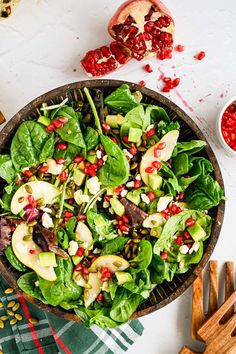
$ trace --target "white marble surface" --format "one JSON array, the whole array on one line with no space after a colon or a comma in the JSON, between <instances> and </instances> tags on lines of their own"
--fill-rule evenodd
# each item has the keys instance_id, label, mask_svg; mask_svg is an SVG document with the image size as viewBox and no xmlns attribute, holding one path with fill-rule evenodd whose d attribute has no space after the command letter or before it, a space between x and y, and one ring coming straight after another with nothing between
<instances>
[{"instance_id":1,"label":"white marble surface","mask_svg":"<svg viewBox=\"0 0 236 354\"><path fill-rule=\"evenodd\" d=\"M235 260L236 237L234 223L236 211L236 159L227 157L218 142L215 131L215 120L220 107L232 96L236 94L236 38L236 5L235 0L222 1L218 0L178 1L164 0L172 11L176 24L176 43L185 44L186 50L182 53L175 53L173 60L161 62L153 58L142 63L133 61L120 70L107 77L137 82L144 79L149 87L158 91L161 83L158 79L161 71L171 76L175 74L182 79L178 91L191 108L186 107L176 91L172 91L168 96L185 110L195 121L206 135L220 163L226 188L227 199L225 220L220 237L212 258L217 259L221 262L225 260ZM84 1L72 0L23 0L13 17L0 23L0 108L8 119L32 99L51 89L69 82L85 79L85 75L80 68L79 62L85 52L89 49L95 48L110 41L106 28L109 19L122 0L88 0ZM141 319L145 329L144 334L129 351L129 354L176 354L184 343L192 343L190 337L190 316L191 294L190 289L180 298L161 310ZM199 50L205 50L207 55L201 63L192 58ZM152 74L145 73L142 68L145 62L150 62L154 70Z\"/></svg>"}]
</instances>

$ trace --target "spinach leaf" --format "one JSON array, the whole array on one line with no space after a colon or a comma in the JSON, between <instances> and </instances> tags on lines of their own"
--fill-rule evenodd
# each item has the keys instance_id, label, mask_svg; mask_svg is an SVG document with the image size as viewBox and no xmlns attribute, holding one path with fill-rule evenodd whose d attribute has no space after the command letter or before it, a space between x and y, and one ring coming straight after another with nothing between
<instances>
[{"instance_id":1,"label":"spinach leaf","mask_svg":"<svg viewBox=\"0 0 236 354\"><path fill-rule=\"evenodd\" d=\"M157 134L159 139L160 139L166 134L170 131L173 130L180 130L180 124L176 121L172 121L169 123L168 121L160 120L157 126Z\"/></svg>"},{"instance_id":2,"label":"spinach leaf","mask_svg":"<svg viewBox=\"0 0 236 354\"><path fill-rule=\"evenodd\" d=\"M26 266L20 262L18 258L15 255L11 246L9 246L5 249L4 253L9 263L16 269L21 272L26 272L27 270Z\"/></svg>"},{"instance_id":3,"label":"spinach leaf","mask_svg":"<svg viewBox=\"0 0 236 354\"><path fill-rule=\"evenodd\" d=\"M160 284L165 280L169 282L171 282L172 281L174 276L177 269L177 264L175 263L169 263L168 261L164 261L160 256L154 254L152 260L150 267L151 269L151 282L154 284Z\"/></svg>"},{"instance_id":4,"label":"spinach leaf","mask_svg":"<svg viewBox=\"0 0 236 354\"><path fill-rule=\"evenodd\" d=\"M174 150L173 155L173 156L177 156L175 155L185 152L189 154L190 155L192 155L198 152L204 148L207 144L205 141L197 140L192 140L188 142L178 142Z\"/></svg>"},{"instance_id":5,"label":"spinach leaf","mask_svg":"<svg viewBox=\"0 0 236 354\"><path fill-rule=\"evenodd\" d=\"M116 231L115 230L113 220L110 220L106 214L104 213L99 213L91 209L87 211L87 221L92 232L95 238L96 240L96 238L100 240L102 239L111 240L117 237L118 235Z\"/></svg>"},{"instance_id":6,"label":"spinach leaf","mask_svg":"<svg viewBox=\"0 0 236 354\"><path fill-rule=\"evenodd\" d=\"M95 148L98 145L99 141L99 136L96 130L89 126L88 126L85 131L84 135L84 139L87 147L87 151L88 151Z\"/></svg>"},{"instance_id":7,"label":"spinach leaf","mask_svg":"<svg viewBox=\"0 0 236 354\"><path fill-rule=\"evenodd\" d=\"M66 160L64 166L68 166L74 159L75 156L80 155L80 154L82 150L77 146L73 144L69 143L68 144L67 149L63 151L57 148L57 146L55 146L54 155L54 159L57 160L58 158L62 158Z\"/></svg>"},{"instance_id":8,"label":"spinach leaf","mask_svg":"<svg viewBox=\"0 0 236 354\"><path fill-rule=\"evenodd\" d=\"M66 232L63 228L58 228L56 233L57 239L58 242L60 246L63 250L67 250L69 246L69 240L68 236Z\"/></svg>"},{"instance_id":9,"label":"spinach leaf","mask_svg":"<svg viewBox=\"0 0 236 354\"><path fill-rule=\"evenodd\" d=\"M151 262L152 258L152 246L150 242L146 240L141 240L141 242L139 244L139 250L137 255L133 260L132 258L132 263L136 263L136 267L131 269L133 270L131 271L138 272L147 268Z\"/></svg>"},{"instance_id":10,"label":"spinach leaf","mask_svg":"<svg viewBox=\"0 0 236 354\"><path fill-rule=\"evenodd\" d=\"M168 167L166 163L162 162L162 168L160 172L159 173L163 178L163 182L162 189L166 190L168 194L175 196L176 194L181 192L182 190L181 186L179 185L178 180L173 171Z\"/></svg>"},{"instance_id":11,"label":"spinach leaf","mask_svg":"<svg viewBox=\"0 0 236 354\"><path fill-rule=\"evenodd\" d=\"M105 243L102 249L101 255L111 254L115 254L120 253L123 249L125 245L129 239L126 237L120 236L106 242Z\"/></svg>"},{"instance_id":12,"label":"spinach leaf","mask_svg":"<svg viewBox=\"0 0 236 354\"><path fill-rule=\"evenodd\" d=\"M175 124L175 122L171 122L170 124L170 119L164 108L156 106L147 106L150 107L150 113L151 123L154 123L159 122L158 125L159 127L159 123L164 122L166 127L170 125L171 124ZM172 130L177 129L177 128L172 128L174 129L169 129L168 131ZM178 124L176 126L179 130L179 126Z\"/></svg>"},{"instance_id":13,"label":"spinach leaf","mask_svg":"<svg viewBox=\"0 0 236 354\"><path fill-rule=\"evenodd\" d=\"M66 227L66 232L70 240L75 240L75 231L77 223L77 218L75 217L71 217L69 221L65 223Z\"/></svg>"},{"instance_id":14,"label":"spinach leaf","mask_svg":"<svg viewBox=\"0 0 236 354\"><path fill-rule=\"evenodd\" d=\"M133 281L123 284L123 287L133 293L139 294L140 295L145 299L147 299L149 297L152 287L150 279L150 271L146 269L144 270L139 271L141 272L135 273L133 275Z\"/></svg>"},{"instance_id":15,"label":"spinach leaf","mask_svg":"<svg viewBox=\"0 0 236 354\"><path fill-rule=\"evenodd\" d=\"M126 114L124 122L121 127L120 132L121 139L122 139L124 135L128 135L130 127L131 128L137 128L142 130L143 132L150 124L150 115L152 108L148 107L145 113L144 106L140 104Z\"/></svg>"},{"instance_id":16,"label":"spinach leaf","mask_svg":"<svg viewBox=\"0 0 236 354\"><path fill-rule=\"evenodd\" d=\"M213 167L210 161L203 157L191 157L189 162L190 164L190 171L189 171L191 176L198 175L204 175L208 173L213 171Z\"/></svg>"},{"instance_id":17,"label":"spinach leaf","mask_svg":"<svg viewBox=\"0 0 236 354\"><path fill-rule=\"evenodd\" d=\"M131 316L135 311L142 300L142 298L140 295L132 293L121 287L117 289L116 296L114 300L113 305L110 312L110 316L114 321L124 323L129 320Z\"/></svg>"},{"instance_id":18,"label":"spinach leaf","mask_svg":"<svg viewBox=\"0 0 236 354\"><path fill-rule=\"evenodd\" d=\"M26 294L35 298L41 301L45 304L48 304L47 300L44 297L39 287L37 286L36 285L38 281L38 277L36 273L35 272L31 272L23 275L17 280L17 283L20 289L26 293Z\"/></svg>"},{"instance_id":19,"label":"spinach leaf","mask_svg":"<svg viewBox=\"0 0 236 354\"><path fill-rule=\"evenodd\" d=\"M19 127L12 140L10 151L11 151L11 158L14 166L17 171L21 171L23 168L35 166L46 161L47 159L52 157L54 148L54 137L53 133L48 133L44 127L38 123L33 121L27 121L22 123Z\"/></svg>"},{"instance_id":20,"label":"spinach leaf","mask_svg":"<svg viewBox=\"0 0 236 354\"><path fill-rule=\"evenodd\" d=\"M110 317L110 309L104 307L93 317L90 320L90 325L95 324L101 328L105 329L106 328L114 328L120 325L121 324L114 320Z\"/></svg>"},{"instance_id":21,"label":"spinach leaf","mask_svg":"<svg viewBox=\"0 0 236 354\"><path fill-rule=\"evenodd\" d=\"M79 120L81 116L80 112L75 112L73 108L71 107L65 106L59 110L56 115L56 117L60 117L60 116L68 118L68 122L64 124L62 128L56 130L59 136L66 142L71 143L75 145L84 149L86 148L86 145L84 141L83 135L81 131Z\"/></svg>"},{"instance_id":22,"label":"spinach leaf","mask_svg":"<svg viewBox=\"0 0 236 354\"><path fill-rule=\"evenodd\" d=\"M217 181L215 181L211 175L201 175L196 181L187 191L185 196L185 200L187 201L191 208L194 208L200 210L207 210L213 207L218 205L223 198L224 194L223 190L220 186Z\"/></svg>"},{"instance_id":23,"label":"spinach leaf","mask_svg":"<svg viewBox=\"0 0 236 354\"><path fill-rule=\"evenodd\" d=\"M129 178L130 169L129 164L123 152L120 147L116 144L108 137L103 135L100 138L103 146L108 157L106 163L98 171L98 177L103 186L116 187L123 184L127 182Z\"/></svg>"},{"instance_id":24,"label":"spinach leaf","mask_svg":"<svg viewBox=\"0 0 236 354\"><path fill-rule=\"evenodd\" d=\"M10 155L0 155L0 177L3 179L7 181L7 183L10 183L14 181L16 176L16 172L11 159Z\"/></svg>"},{"instance_id":25,"label":"spinach leaf","mask_svg":"<svg viewBox=\"0 0 236 354\"><path fill-rule=\"evenodd\" d=\"M108 289L112 300L114 300L116 293L116 291L118 287L118 285L117 281L113 278L111 279L109 279L108 282Z\"/></svg>"},{"instance_id":26,"label":"spinach leaf","mask_svg":"<svg viewBox=\"0 0 236 354\"><path fill-rule=\"evenodd\" d=\"M136 97L132 94L128 85L124 84L121 86L105 98L104 102L106 106L116 112L119 112L126 113L133 109L134 108L139 104L139 102Z\"/></svg>"},{"instance_id":27,"label":"spinach leaf","mask_svg":"<svg viewBox=\"0 0 236 354\"><path fill-rule=\"evenodd\" d=\"M186 153L182 153L173 158L172 162L173 172L174 172L176 176L180 176L185 175L189 172L190 165L189 167L189 155Z\"/></svg>"}]
</instances>

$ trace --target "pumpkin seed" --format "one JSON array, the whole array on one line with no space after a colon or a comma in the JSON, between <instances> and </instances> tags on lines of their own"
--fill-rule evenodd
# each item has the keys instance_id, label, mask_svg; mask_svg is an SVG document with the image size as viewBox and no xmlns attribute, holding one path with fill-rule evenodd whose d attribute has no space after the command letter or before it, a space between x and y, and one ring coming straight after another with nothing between
<instances>
[{"instance_id":1,"label":"pumpkin seed","mask_svg":"<svg viewBox=\"0 0 236 354\"><path fill-rule=\"evenodd\" d=\"M112 132L117 135L121 134L120 133L119 129L113 129Z\"/></svg>"},{"instance_id":2,"label":"pumpkin seed","mask_svg":"<svg viewBox=\"0 0 236 354\"><path fill-rule=\"evenodd\" d=\"M84 252L84 256L87 257L88 257L89 253L89 250L86 249Z\"/></svg>"},{"instance_id":3,"label":"pumpkin seed","mask_svg":"<svg viewBox=\"0 0 236 354\"><path fill-rule=\"evenodd\" d=\"M68 187L66 189L66 193L69 198L70 196L70 198L74 196L74 193L72 189Z\"/></svg>"},{"instance_id":4,"label":"pumpkin seed","mask_svg":"<svg viewBox=\"0 0 236 354\"><path fill-rule=\"evenodd\" d=\"M4 327L4 323L1 319L0 321L0 329L3 329Z\"/></svg>"},{"instance_id":5,"label":"pumpkin seed","mask_svg":"<svg viewBox=\"0 0 236 354\"><path fill-rule=\"evenodd\" d=\"M88 290L85 290L84 293L84 299L87 300L88 300L89 296L89 294Z\"/></svg>"},{"instance_id":6,"label":"pumpkin seed","mask_svg":"<svg viewBox=\"0 0 236 354\"><path fill-rule=\"evenodd\" d=\"M140 242L142 240L138 239L133 239L133 242L136 244Z\"/></svg>"},{"instance_id":7,"label":"pumpkin seed","mask_svg":"<svg viewBox=\"0 0 236 354\"><path fill-rule=\"evenodd\" d=\"M31 234L32 236L34 229L31 225L30 227L28 227L29 234Z\"/></svg>"},{"instance_id":8,"label":"pumpkin seed","mask_svg":"<svg viewBox=\"0 0 236 354\"><path fill-rule=\"evenodd\" d=\"M15 317L18 321L21 321L23 318L23 316L17 313L16 312Z\"/></svg>"},{"instance_id":9,"label":"pumpkin seed","mask_svg":"<svg viewBox=\"0 0 236 354\"><path fill-rule=\"evenodd\" d=\"M90 267L89 270L90 273L97 273L97 272L96 268L94 268Z\"/></svg>"},{"instance_id":10,"label":"pumpkin seed","mask_svg":"<svg viewBox=\"0 0 236 354\"><path fill-rule=\"evenodd\" d=\"M130 262L130 266L134 268L138 267L137 266L137 263L133 262Z\"/></svg>"},{"instance_id":11,"label":"pumpkin seed","mask_svg":"<svg viewBox=\"0 0 236 354\"><path fill-rule=\"evenodd\" d=\"M29 322L32 324L36 324L40 321L36 318L29 318Z\"/></svg>"},{"instance_id":12,"label":"pumpkin seed","mask_svg":"<svg viewBox=\"0 0 236 354\"><path fill-rule=\"evenodd\" d=\"M73 171L73 170L75 166L75 164L71 163L68 168L70 170L68 171Z\"/></svg>"},{"instance_id":13,"label":"pumpkin seed","mask_svg":"<svg viewBox=\"0 0 236 354\"><path fill-rule=\"evenodd\" d=\"M82 108L84 103L82 102L84 101L78 101L77 104L77 108L81 109Z\"/></svg>"},{"instance_id":14,"label":"pumpkin seed","mask_svg":"<svg viewBox=\"0 0 236 354\"><path fill-rule=\"evenodd\" d=\"M17 303L13 306L12 311L16 312L20 307L20 303Z\"/></svg>"},{"instance_id":15,"label":"pumpkin seed","mask_svg":"<svg viewBox=\"0 0 236 354\"><path fill-rule=\"evenodd\" d=\"M18 202L21 203L24 201L24 197L23 196L18 198Z\"/></svg>"},{"instance_id":16,"label":"pumpkin seed","mask_svg":"<svg viewBox=\"0 0 236 354\"><path fill-rule=\"evenodd\" d=\"M8 288L3 292L6 294L11 294L15 291L11 288Z\"/></svg>"},{"instance_id":17,"label":"pumpkin seed","mask_svg":"<svg viewBox=\"0 0 236 354\"><path fill-rule=\"evenodd\" d=\"M119 236L123 236L123 234L121 230L119 228L118 230L118 234Z\"/></svg>"},{"instance_id":18,"label":"pumpkin seed","mask_svg":"<svg viewBox=\"0 0 236 354\"><path fill-rule=\"evenodd\" d=\"M142 209L147 205L143 202L141 202L139 205L140 208Z\"/></svg>"},{"instance_id":19,"label":"pumpkin seed","mask_svg":"<svg viewBox=\"0 0 236 354\"><path fill-rule=\"evenodd\" d=\"M3 303L1 301L0 303L0 308L4 307L3 306Z\"/></svg>"},{"instance_id":20,"label":"pumpkin seed","mask_svg":"<svg viewBox=\"0 0 236 354\"><path fill-rule=\"evenodd\" d=\"M79 281L81 279L82 275L83 274L79 273L75 276L75 280Z\"/></svg>"},{"instance_id":21,"label":"pumpkin seed","mask_svg":"<svg viewBox=\"0 0 236 354\"><path fill-rule=\"evenodd\" d=\"M137 148L141 146L142 142L141 139L137 144L136 142L136 146Z\"/></svg>"},{"instance_id":22,"label":"pumpkin seed","mask_svg":"<svg viewBox=\"0 0 236 354\"><path fill-rule=\"evenodd\" d=\"M37 221L35 220L33 221L28 222L28 227L32 227L36 225L37 223Z\"/></svg>"},{"instance_id":23,"label":"pumpkin seed","mask_svg":"<svg viewBox=\"0 0 236 354\"><path fill-rule=\"evenodd\" d=\"M118 268L119 267L123 264L120 263L122 262L116 261L112 263L114 266Z\"/></svg>"},{"instance_id":24,"label":"pumpkin seed","mask_svg":"<svg viewBox=\"0 0 236 354\"><path fill-rule=\"evenodd\" d=\"M8 308L12 308L16 303L15 301L10 301L7 306Z\"/></svg>"},{"instance_id":25,"label":"pumpkin seed","mask_svg":"<svg viewBox=\"0 0 236 354\"><path fill-rule=\"evenodd\" d=\"M125 254L128 254L130 247L131 246L127 245L125 247Z\"/></svg>"},{"instance_id":26,"label":"pumpkin seed","mask_svg":"<svg viewBox=\"0 0 236 354\"><path fill-rule=\"evenodd\" d=\"M138 233L135 231L133 231L132 234L133 238L134 238L138 237Z\"/></svg>"},{"instance_id":27,"label":"pumpkin seed","mask_svg":"<svg viewBox=\"0 0 236 354\"><path fill-rule=\"evenodd\" d=\"M92 155L92 156L96 155L96 151L94 150L90 150L88 153L88 155Z\"/></svg>"},{"instance_id":28,"label":"pumpkin seed","mask_svg":"<svg viewBox=\"0 0 236 354\"><path fill-rule=\"evenodd\" d=\"M15 325L17 323L17 319L15 318L14 318L10 320L10 325Z\"/></svg>"},{"instance_id":29,"label":"pumpkin seed","mask_svg":"<svg viewBox=\"0 0 236 354\"><path fill-rule=\"evenodd\" d=\"M189 240L184 240L185 245L186 244L195 242L193 241L195 240L188 239Z\"/></svg>"},{"instance_id":30,"label":"pumpkin seed","mask_svg":"<svg viewBox=\"0 0 236 354\"><path fill-rule=\"evenodd\" d=\"M132 241L130 238L127 243L128 246Z\"/></svg>"},{"instance_id":31,"label":"pumpkin seed","mask_svg":"<svg viewBox=\"0 0 236 354\"><path fill-rule=\"evenodd\" d=\"M39 207L43 205L44 205L44 198L39 198L36 202L36 206Z\"/></svg>"},{"instance_id":32,"label":"pumpkin seed","mask_svg":"<svg viewBox=\"0 0 236 354\"><path fill-rule=\"evenodd\" d=\"M156 144L156 143L155 139L151 139L149 142L150 145L152 146Z\"/></svg>"},{"instance_id":33,"label":"pumpkin seed","mask_svg":"<svg viewBox=\"0 0 236 354\"><path fill-rule=\"evenodd\" d=\"M29 235L25 235L23 238L23 241L28 241L32 240L32 234L27 234Z\"/></svg>"},{"instance_id":34,"label":"pumpkin seed","mask_svg":"<svg viewBox=\"0 0 236 354\"><path fill-rule=\"evenodd\" d=\"M145 229L143 229L142 231L141 229L141 234L144 235L145 235L149 234L149 231Z\"/></svg>"},{"instance_id":35,"label":"pumpkin seed","mask_svg":"<svg viewBox=\"0 0 236 354\"><path fill-rule=\"evenodd\" d=\"M134 163L130 166L130 168L131 170L136 169L138 167L138 163L136 162Z\"/></svg>"},{"instance_id":36,"label":"pumpkin seed","mask_svg":"<svg viewBox=\"0 0 236 354\"><path fill-rule=\"evenodd\" d=\"M7 314L10 316L14 316L14 312L10 310L7 310Z\"/></svg>"},{"instance_id":37,"label":"pumpkin seed","mask_svg":"<svg viewBox=\"0 0 236 354\"><path fill-rule=\"evenodd\" d=\"M0 317L0 320L4 321L8 320L8 316L4 315Z\"/></svg>"},{"instance_id":38,"label":"pumpkin seed","mask_svg":"<svg viewBox=\"0 0 236 354\"><path fill-rule=\"evenodd\" d=\"M137 151L144 152L147 150L145 147L141 146L137 148L139 150Z\"/></svg>"},{"instance_id":39,"label":"pumpkin seed","mask_svg":"<svg viewBox=\"0 0 236 354\"><path fill-rule=\"evenodd\" d=\"M130 250L127 254L127 258L130 259L132 255L132 251Z\"/></svg>"},{"instance_id":40,"label":"pumpkin seed","mask_svg":"<svg viewBox=\"0 0 236 354\"><path fill-rule=\"evenodd\" d=\"M83 121L86 123L89 123L91 120L91 116L92 115L88 114L84 117Z\"/></svg>"},{"instance_id":41,"label":"pumpkin seed","mask_svg":"<svg viewBox=\"0 0 236 354\"><path fill-rule=\"evenodd\" d=\"M133 248L132 252L133 250L133 254L137 253L138 249L138 245L136 243L133 247Z\"/></svg>"},{"instance_id":42,"label":"pumpkin seed","mask_svg":"<svg viewBox=\"0 0 236 354\"><path fill-rule=\"evenodd\" d=\"M33 192L32 187L30 185L26 184L25 187L26 192L30 194L34 193Z\"/></svg>"},{"instance_id":43,"label":"pumpkin seed","mask_svg":"<svg viewBox=\"0 0 236 354\"><path fill-rule=\"evenodd\" d=\"M91 284L85 284L84 287L86 289L91 289L92 288Z\"/></svg>"}]
</instances>

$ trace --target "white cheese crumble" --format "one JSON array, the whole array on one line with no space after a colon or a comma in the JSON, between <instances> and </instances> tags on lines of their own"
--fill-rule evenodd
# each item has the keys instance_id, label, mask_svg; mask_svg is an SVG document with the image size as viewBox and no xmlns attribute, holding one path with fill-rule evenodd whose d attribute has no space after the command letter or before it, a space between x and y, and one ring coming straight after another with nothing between
<instances>
[{"instance_id":1,"label":"white cheese crumble","mask_svg":"<svg viewBox=\"0 0 236 354\"><path fill-rule=\"evenodd\" d=\"M108 158L108 155L104 155L102 159L103 159L104 162L106 162Z\"/></svg>"},{"instance_id":2,"label":"white cheese crumble","mask_svg":"<svg viewBox=\"0 0 236 354\"><path fill-rule=\"evenodd\" d=\"M90 199L88 195L82 193L84 192L80 189L81 190L77 190L74 194L74 198L77 204L80 205L83 203L88 203Z\"/></svg>"},{"instance_id":3,"label":"white cheese crumble","mask_svg":"<svg viewBox=\"0 0 236 354\"><path fill-rule=\"evenodd\" d=\"M133 157L133 156L127 149L123 149L123 151L126 157L128 157L128 159L132 159Z\"/></svg>"},{"instance_id":4,"label":"white cheese crumble","mask_svg":"<svg viewBox=\"0 0 236 354\"><path fill-rule=\"evenodd\" d=\"M131 182L126 183L126 187L131 188L135 187L134 186L134 181L129 181Z\"/></svg>"},{"instance_id":5,"label":"white cheese crumble","mask_svg":"<svg viewBox=\"0 0 236 354\"><path fill-rule=\"evenodd\" d=\"M147 132L152 129L154 128L154 124L150 125L149 125L146 130L145 132Z\"/></svg>"},{"instance_id":6,"label":"white cheese crumble","mask_svg":"<svg viewBox=\"0 0 236 354\"><path fill-rule=\"evenodd\" d=\"M150 200L146 194L142 193L141 196L142 201L147 204L151 203L150 202Z\"/></svg>"},{"instance_id":7,"label":"white cheese crumble","mask_svg":"<svg viewBox=\"0 0 236 354\"><path fill-rule=\"evenodd\" d=\"M200 245L198 241L196 242L194 242L194 243L189 251L190 254L194 253L192 252L197 252L199 249Z\"/></svg>"},{"instance_id":8,"label":"white cheese crumble","mask_svg":"<svg viewBox=\"0 0 236 354\"><path fill-rule=\"evenodd\" d=\"M184 255L188 253L189 251L189 249L187 245L184 245L180 246L179 250L181 254L185 254Z\"/></svg>"},{"instance_id":9,"label":"white cheese crumble","mask_svg":"<svg viewBox=\"0 0 236 354\"><path fill-rule=\"evenodd\" d=\"M82 287L83 287L87 284L86 283L85 279L81 276L82 277L78 280L75 279L76 284Z\"/></svg>"},{"instance_id":10,"label":"white cheese crumble","mask_svg":"<svg viewBox=\"0 0 236 354\"><path fill-rule=\"evenodd\" d=\"M137 174L135 178L137 180L141 181L141 175L139 174Z\"/></svg>"},{"instance_id":11,"label":"white cheese crumble","mask_svg":"<svg viewBox=\"0 0 236 354\"><path fill-rule=\"evenodd\" d=\"M97 150L96 153L97 158L100 159L102 158L102 151L101 150Z\"/></svg>"},{"instance_id":12,"label":"white cheese crumble","mask_svg":"<svg viewBox=\"0 0 236 354\"><path fill-rule=\"evenodd\" d=\"M101 183L99 181L97 176L91 178L89 178L87 182L87 187L89 191L92 195L94 195L100 191L100 189Z\"/></svg>"},{"instance_id":13,"label":"white cheese crumble","mask_svg":"<svg viewBox=\"0 0 236 354\"><path fill-rule=\"evenodd\" d=\"M112 208L110 208L108 209L109 213L114 214L114 212Z\"/></svg>"},{"instance_id":14,"label":"white cheese crumble","mask_svg":"<svg viewBox=\"0 0 236 354\"><path fill-rule=\"evenodd\" d=\"M103 204L103 208L108 208L110 204L108 201L104 201Z\"/></svg>"},{"instance_id":15,"label":"white cheese crumble","mask_svg":"<svg viewBox=\"0 0 236 354\"><path fill-rule=\"evenodd\" d=\"M46 229L53 228L54 226L54 225L53 221L51 217L48 213L44 212L42 216L42 223L43 227L48 228Z\"/></svg>"},{"instance_id":16,"label":"white cheese crumble","mask_svg":"<svg viewBox=\"0 0 236 354\"><path fill-rule=\"evenodd\" d=\"M36 281L35 284L36 287L39 287L39 281Z\"/></svg>"},{"instance_id":17,"label":"white cheese crumble","mask_svg":"<svg viewBox=\"0 0 236 354\"><path fill-rule=\"evenodd\" d=\"M93 252L95 254L100 254L101 252L101 250L97 248L95 248Z\"/></svg>"},{"instance_id":18,"label":"white cheese crumble","mask_svg":"<svg viewBox=\"0 0 236 354\"><path fill-rule=\"evenodd\" d=\"M127 195L128 191L129 190L123 189L120 194L121 197L125 197Z\"/></svg>"},{"instance_id":19,"label":"white cheese crumble","mask_svg":"<svg viewBox=\"0 0 236 354\"><path fill-rule=\"evenodd\" d=\"M42 210L45 212L51 214L52 213L52 209L46 207Z\"/></svg>"},{"instance_id":20,"label":"white cheese crumble","mask_svg":"<svg viewBox=\"0 0 236 354\"><path fill-rule=\"evenodd\" d=\"M72 256L76 255L77 252L79 247L78 248L78 243L75 241L70 241L69 244L68 252L70 256Z\"/></svg>"},{"instance_id":21,"label":"white cheese crumble","mask_svg":"<svg viewBox=\"0 0 236 354\"><path fill-rule=\"evenodd\" d=\"M48 159L47 162L48 169L48 173L51 173L53 175L58 175L62 172L63 166L63 164L57 164L55 160L53 159Z\"/></svg>"}]
</instances>

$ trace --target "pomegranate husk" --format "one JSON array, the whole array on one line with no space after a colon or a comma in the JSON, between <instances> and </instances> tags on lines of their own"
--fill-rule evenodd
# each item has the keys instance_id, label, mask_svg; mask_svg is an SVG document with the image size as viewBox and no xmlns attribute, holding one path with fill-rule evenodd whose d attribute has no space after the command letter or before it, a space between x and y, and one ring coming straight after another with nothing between
<instances>
[{"instance_id":1,"label":"pomegranate husk","mask_svg":"<svg viewBox=\"0 0 236 354\"><path fill-rule=\"evenodd\" d=\"M83 68L89 77L100 77L112 72L119 68L128 62L131 58L127 50L123 46L123 45L115 41L114 41L109 44L90 51L86 53L85 57L81 60L81 64Z\"/></svg>"},{"instance_id":2,"label":"pomegranate husk","mask_svg":"<svg viewBox=\"0 0 236 354\"><path fill-rule=\"evenodd\" d=\"M162 2L158 0L129 0L120 6L110 21L108 27L108 31L113 38L127 48L130 52L130 56L138 60L142 60L145 56L157 54L161 59L170 58L170 50L172 50L174 27L174 22L170 12ZM168 52L167 56L163 53Z\"/></svg>"}]
</instances>

